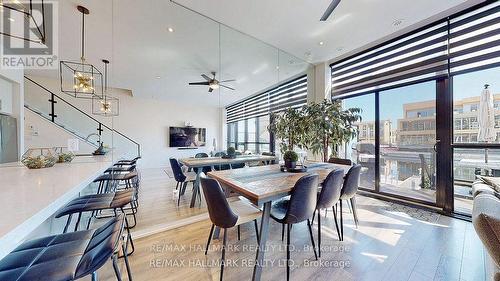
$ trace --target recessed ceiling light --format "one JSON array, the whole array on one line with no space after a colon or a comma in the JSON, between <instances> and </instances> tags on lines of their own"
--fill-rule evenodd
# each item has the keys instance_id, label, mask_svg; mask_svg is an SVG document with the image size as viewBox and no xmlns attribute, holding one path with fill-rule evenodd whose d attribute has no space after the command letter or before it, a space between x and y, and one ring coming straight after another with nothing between
<instances>
[{"instance_id":1,"label":"recessed ceiling light","mask_svg":"<svg viewBox=\"0 0 500 281\"><path fill-rule=\"evenodd\" d=\"M404 19L398 19L394 20L392 24L394 25L392 26L400 26L404 21Z\"/></svg>"},{"instance_id":2,"label":"recessed ceiling light","mask_svg":"<svg viewBox=\"0 0 500 281\"><path fill-rule=\"evenodd\" d=\"M173 31L175 30L171 27L168 27L168 31L171 33L175 32Z\"/></svg>"},{"instance_id":3,"label":"recessed ceiling light","mask_svg":"<svg viewBox=\"0 0 500 281\"><path fill-rule=\"evenodd\" d=\"M156 76L156 79L160 79L162 77L160 76Z\"/></svg>"},{"instance_id":4,"label":"recessed ceiling light","mask_svg":"<svg viewBox=\"0 0 500 281\"><path fill-rule=\"evenodd\" d=\"M325 45L324 44L323 40L322 42L321 40L318 44L321 46Z\"/></svg>"},{"instance_id":5,"label":"recessed ceiling light","mask_svg":"<svg viewBox=\"0 0 500 281\"><path fill-rule=\"evenodd\" d=\"M278 66L276 66L276 69L279 70L281 68Z\"/></svg>"},{"instance_id":6,"label":"recessed ceiling light","mask_svg":"<svg viewBox=\"0 0 500 281\"><path fill-rule=\"evenodd\" d=\"M9 21L14 22L15 20L13 18L9 17L8 19Z\"/></svg>"}]
</instances>

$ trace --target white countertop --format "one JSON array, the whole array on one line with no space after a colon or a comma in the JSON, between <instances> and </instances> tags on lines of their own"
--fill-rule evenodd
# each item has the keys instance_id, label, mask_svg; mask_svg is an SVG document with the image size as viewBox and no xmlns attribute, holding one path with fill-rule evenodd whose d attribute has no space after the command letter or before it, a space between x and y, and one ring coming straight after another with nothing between
<instances>
[{"instance_id":1,"label":"white countertop","mask_svg":"<svg viewBox=\"0 0 500 281\"><path fill-rule=\"evenodd\" d=\"M101 174L117 160L111 155L104 156L78 156L70 163L57 164L50 168L38 169L28 169L20 163L12 163L0 165L0 259L10 252L18 245L34 230L74 197L83 189Z\"/></svg>"}]
</instances>

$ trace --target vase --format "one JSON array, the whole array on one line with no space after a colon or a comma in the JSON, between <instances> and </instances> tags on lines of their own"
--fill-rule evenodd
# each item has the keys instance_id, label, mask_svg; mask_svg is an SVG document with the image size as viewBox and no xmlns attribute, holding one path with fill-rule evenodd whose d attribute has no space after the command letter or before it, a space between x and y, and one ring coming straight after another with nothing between
<instances>
[{"instance_id":1,"label":"vase","mask_svg":"<svg viewBox=\"0 0 500 281\"><path fill-rule=\"evenodd\" d=\"M285 160L285 167L288 169L295 169L296 167L296 161Z\"/></svg>"}]
</instances>

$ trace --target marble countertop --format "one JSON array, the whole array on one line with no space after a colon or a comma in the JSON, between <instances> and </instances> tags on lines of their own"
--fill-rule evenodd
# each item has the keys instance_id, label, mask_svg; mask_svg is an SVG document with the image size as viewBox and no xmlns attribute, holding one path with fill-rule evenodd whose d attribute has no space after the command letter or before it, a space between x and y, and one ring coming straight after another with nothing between
<instances>
[{"instance_id":1,"label":"marble countertop","mask_svg":"<svg viewBox=\"0 0 500 281\"><path fill-rule=\"evenodd\" d=\"M104 156L78 156L70 163L61 163L49 168L39 169L29 169L19 163L0 164L0 259L10 252L18 245L33 231L59 209L77 195L83 189L115 162L118 159L111 154Z\"/></svg>"}]
</instances>

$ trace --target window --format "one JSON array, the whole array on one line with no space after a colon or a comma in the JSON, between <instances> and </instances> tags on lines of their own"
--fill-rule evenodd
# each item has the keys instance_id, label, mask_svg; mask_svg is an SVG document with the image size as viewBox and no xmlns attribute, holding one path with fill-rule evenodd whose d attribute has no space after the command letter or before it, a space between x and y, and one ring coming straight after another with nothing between
<instances>
[{"instance_id":1,"label":"window","mask_svg":"<svg viewBox=\"0 0 500 281\"><path fill-rule=\"evenodd\" d=\"M303 75L299 77L283 83L271 89L240 101L226 107L227 114L228 136L228 146L233 146L238 150L242 152L260 153L265 152L271 152L271 142L270 135L267 129L270 122L270 113L280 111L290 107L295 108L299 108L307 103L307 75ZM233 134L237 136L236 141L233 137ZM236 132L230 131L235 129L236 127Z\"/></svg>"}]
</instances>

